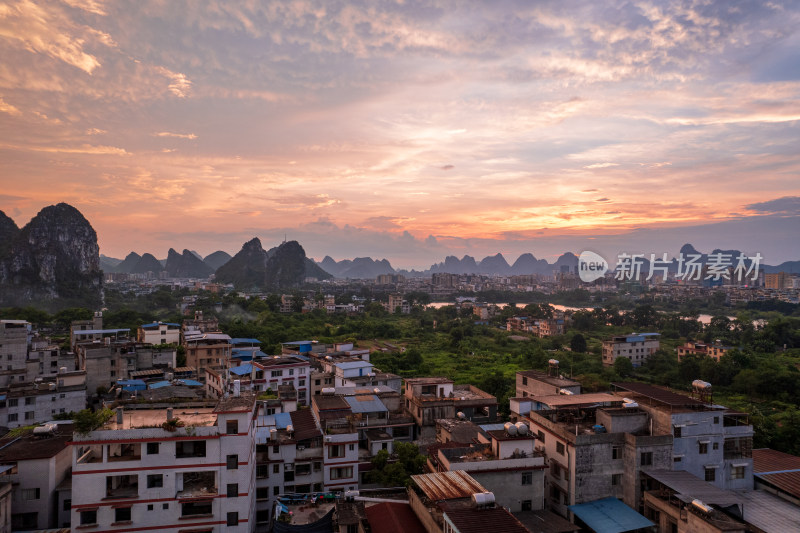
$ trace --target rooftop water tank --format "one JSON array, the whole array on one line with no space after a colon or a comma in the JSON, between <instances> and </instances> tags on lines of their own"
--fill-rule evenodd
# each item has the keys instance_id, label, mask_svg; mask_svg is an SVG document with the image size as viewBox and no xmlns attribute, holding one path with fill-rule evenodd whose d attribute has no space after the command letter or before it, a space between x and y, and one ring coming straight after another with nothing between
<instances>
[{"instance_id":1,"label":"rooftop water tank","mask_svg":"<svg viewBox=\"0 0 800 533\"><path fill-rule=\"evenodd\" d=\"M523 422L517 422L515 425L517 429L518 434L521 435L527 435L529 430L528 426Z\"/></svg>"},{"instance_id":2,"label":"rooftop water tank","mask_svg":"<svg viewBox=\"0 0 800 533\"><path fill-rule=\"evenodd\" d=\"M504 424L504 428L506 432L509 436L516 436L518 431L516 426L512 423L511 422L507 422Z\"/></svg>"},{"instance_id":3,"label":"rooftop water tank","mask_svg":"<svg viewBox=\"0 0 800 533\"><path fill-rule=\"evenodd\" d=\"M473 503L476 507L489 507L493 506L495 502L495 498L493 492L484 492L480 493L474 493L470 496Z\"/></svg>"}]
</instances>

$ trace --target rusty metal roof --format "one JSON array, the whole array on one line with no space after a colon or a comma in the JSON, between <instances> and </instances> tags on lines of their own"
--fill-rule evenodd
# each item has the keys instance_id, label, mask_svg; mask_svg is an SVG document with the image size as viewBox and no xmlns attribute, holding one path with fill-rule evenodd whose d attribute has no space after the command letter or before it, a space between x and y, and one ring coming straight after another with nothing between
<instances>
[{"instance_id":1,"label":"rusty metal roof","mask_svg":"<svg viewBox=\"0 0 800 533\"><path fill-rule=\"evenodd\" d=\"M622 389L642 396L658 403L673 407L700 406L706 406L703 402L682 394L679 394L671 390L643 383L633 382L615 382L610 384L618 389ZM633 398L638 401L640 398Z\"/></svg>"},{"instance_id":2,"label":"rusty metal roof","mask_svg":"<svg viewBox=\"0 0 800 533\"><path fill-rule=\"evenodd\" d=\"M463 471L453 471L414 475L410 477L431 501L439 501L452 499L469 498L473 493L489 492L484 487L467 473Z\"/></svg>"},{"instance_id":3,"label":"rusty metal roof","mask_svg":"<svg viewBox=\"0 0 800 533\"><path fill-rule=\"evenodd\" d=\"M754 477L778 489L795 497L800 497L800 457L795 456L774 450L765 448L752 450Z\"/></svg>"}]
</instances>

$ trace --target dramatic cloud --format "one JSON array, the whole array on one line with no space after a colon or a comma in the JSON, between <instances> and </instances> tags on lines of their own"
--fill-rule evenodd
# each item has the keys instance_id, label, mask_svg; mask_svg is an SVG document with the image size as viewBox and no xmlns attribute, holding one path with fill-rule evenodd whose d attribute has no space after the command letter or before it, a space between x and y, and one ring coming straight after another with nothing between
<instances>
[{"instance_id":1,"label":"dramatic cloud","mask_svg":"<svg viewBox=\"0 0 800 533\"><path fill-rule=\"evenodd\" d=\"M785 219L799 213L793 198L800 196L800 58L800 8L794 1L663 1L461 2L446 6L434 0L315 2L212 1L200 8L188 1L14 0L0 6L0 183L28 200L4 203L28 217L48 203L70 201L96 226L104 254L124 256L137 239L136 249L196 248L204 254L220 248L233 252L251 235L277 239L294 235L312 256L376 255L422 267L448 253L482 255L543 250L547 255L593 238L592 243L653 229L648 239L690 226L707 233L728 223L774 224L769 238L787 243L779 253L800 258L796 235L786 235ZM165 233L164 227L192 227L189 233ZM738 238L763 240L742 229Z\"/></svg>"}]
</instances>

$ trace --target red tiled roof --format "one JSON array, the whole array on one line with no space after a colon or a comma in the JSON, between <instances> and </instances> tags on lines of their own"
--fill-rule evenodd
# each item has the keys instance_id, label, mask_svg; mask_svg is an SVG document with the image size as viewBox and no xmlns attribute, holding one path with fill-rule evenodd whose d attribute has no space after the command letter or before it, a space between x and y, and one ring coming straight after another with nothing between
<instances>
[{"instance_id":1,"label":"red tiled roof","mask_svg":"<svg viewBox=\"0 0 800 533\"><path fill-rule=\"evenodd\" d=\"M425 533L426 530L411 508L407 503L392 503L384 502L366 508L367 517L373 533Z\"/></svg>"}]
</instances>

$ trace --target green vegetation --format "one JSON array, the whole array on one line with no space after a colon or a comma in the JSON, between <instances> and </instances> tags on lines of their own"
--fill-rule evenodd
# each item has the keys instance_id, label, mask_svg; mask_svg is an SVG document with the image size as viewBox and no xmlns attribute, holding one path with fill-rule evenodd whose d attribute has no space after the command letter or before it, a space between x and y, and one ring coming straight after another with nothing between
<instances>
[{"instance_id":1,"label":"green vegetation","mask_svg":"<svg viewBox=\"0 0 800 533\"><path fill-rule=\"evenodd\" d=\"M105 408L97 411L93 411L89 409L85 409L76 413L73 419L75 430L79 435L86 435L105 424L114 414L113 410Z\"/></svg>"},{"instance_id":2,"label":"green vegetation","mask_svg":"<svg viewBox=\"0 0 800 533\"><path fill-rule=\"evenodd\" d=\"M371 461L373 467L366 476L368 482L378 484L383 487L400 487L407 486L410 482L410 476L423 473L427 458L419 453L419 449L417 445L407 442L396 442L392 456L386 450L380 450Z\"/></svg>"}]
</instances>

